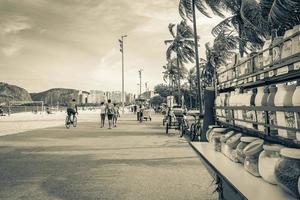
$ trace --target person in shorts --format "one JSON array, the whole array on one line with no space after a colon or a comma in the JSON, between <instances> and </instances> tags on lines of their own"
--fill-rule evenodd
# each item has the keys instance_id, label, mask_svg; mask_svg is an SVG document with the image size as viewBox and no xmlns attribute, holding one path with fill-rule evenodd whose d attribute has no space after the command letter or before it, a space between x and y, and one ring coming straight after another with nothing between
<instances>
[{"instance_id":1,"label":"person in shorts","mask_svg":"<svg viewBox=\"0 0 300 200\"><path fill-rule=\"evenodd\" d=\"M115 128L116 126L117 122L119 115L120 117L119 112L119 108L115 102L114 105L114 111L113 124Z\"/></svg>"},{"instance_id":2,"label":"person in shorts","mask_svg":"<svg viewBox=\"0 0 300 200\"><path fill-rule=\"evenodd\" d=\"M100 128L103 128L105 123L106 110L106 106L105 106L104 102L101 102L100 107Z\"/></svg>"},{"instance_id":3,"label":"person in shorts","mask_svg":"<svg viewBox=\"0 0 300 200\"><path fill-rule=\"evenodd\" d=\"M71 99L73 100L71 101L67 104L67 113L71 120L71 115L72 117L72 122L74 121L74 117L76 113L78 113L76 101L75 99Z\"/></svg>"},{"instance_id":4,"label":"person in shorts","mask_svg":"<svg viewBox=\"0 0 300 200\"><path fill-rule=\"evenodd\" d=\"M108 118L109 128L107 129L111 129L113 124L114 110L114 106L111 101L112 100L108 99L108 103L106 105L106 113Z\"/></svg>"}]
</instances>

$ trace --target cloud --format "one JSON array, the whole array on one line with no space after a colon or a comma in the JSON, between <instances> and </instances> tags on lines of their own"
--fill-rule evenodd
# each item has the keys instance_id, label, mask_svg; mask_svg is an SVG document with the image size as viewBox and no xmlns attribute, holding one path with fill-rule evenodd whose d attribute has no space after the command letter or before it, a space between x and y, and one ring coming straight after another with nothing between
<instances>
[{"instance_id":1,"label":"cloud","mask_svg":"<svg viewBox=\"0 0 300 200\"><path fill-rule=\"evenodd\" d=\"M4 55L8 57L17 55L21 50L23 46L19 43L17 42L15 42L5 47L2 47L1 50Z\"/></svg>"},{"instance_id":2,"label":"cloud","mask_svg":"<svg viewBox=\"0 0 300 200\"><path fill-rule=\"evenodd\" d=\"M17 34L22 31L27 30L32 28L32 26L29 21L29 18L27 17L15 15L10 15L12 16L6 16L1 18L0 21L0 33L5 36L6 35Z\"/></svg>"},{"instance_id":3,"label":"cloud","mask_svg":"<svg viewBox=\"0 0 300 200\"><path fill-rule=\"evenodd\" d=\"M4 56L10 57L18 55L21 50L22 50L23 46L21 38L19 36L20 33L24 31L29 30L33 27L32 26L28 17L17 15L6 15L1 17L0 22L0 37L1 51Z\"/></svg>"},{"instance_id":4,"label":"cloud","mask_svg":"<svg viewBox=\"0 0 300 200\"><path fill-rule=\"evenodd\" d=\"M137 1L127 0L19 0L0 0L0 55L1 63L5 68L5 73L0 73L0 80L4 80L8 77L12 80L18 80L18 84L32 91L39 91L53 87L72 87L80 89L121 90L121 55L119 51L118 39L123 34L128 34L125 43L126 52L125 57L125 66L126 90L136 92L136 84L138 80L137 69L144 68L144 81L149 81L153 85L162 81L162 67L165 63L165 53L166 47L162 41L170 37L167 27L169 23L179 23L181 19L178 13L178 1L166 0L143 0ZM209 27L213 27L214 21L207 22L208 18L198 20L199 27L198 31L202 38L208 41L211 37ZM200 49L202 57L204 51Z\"/></svg>"}]
</instances>

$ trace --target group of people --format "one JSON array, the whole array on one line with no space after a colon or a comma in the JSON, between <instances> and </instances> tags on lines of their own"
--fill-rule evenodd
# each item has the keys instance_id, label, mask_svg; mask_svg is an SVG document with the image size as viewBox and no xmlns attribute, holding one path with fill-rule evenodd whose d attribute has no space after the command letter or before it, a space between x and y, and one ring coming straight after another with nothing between
<instances>
[{"instance_id":1,"label":"group of people","mask_svg":"<svg viewBox=\"0 0 300 200\"><path fill-rule=\"evenodd\" d=\"M119 108L116 103L112 103L112 102L109 98L107 102L108 103L101 102L100 107L100 126L102 129L105 125L105 120L107 115L108 121L108 125L109 125L108 129L110 129L117 126L117 122L119 115L120 117ZM69 117L73 116L73 118L70 118L73 122L75 114L78 114L78 108L75 99L71 99L73 100L69 102L67 106L67 112L69 116Z\"/></svg>"},{"instance_id":2,"label":"group of people","mask_svg":"<svg viewBox=\"0 0 300 200\"><path fill-rule=\"evenodd\" d=\"M109 98L107 104L103 103L105 102L101 102L100 109L101 110L100 117L100 127L103 128L105 124L105 119L107 115L108 121L108 125L109 125L108 129L110 129L117 126L117 121L119 116L120 116L119 112L119 108L116 103L113 104Z\"/></svg>"}]
</instances>

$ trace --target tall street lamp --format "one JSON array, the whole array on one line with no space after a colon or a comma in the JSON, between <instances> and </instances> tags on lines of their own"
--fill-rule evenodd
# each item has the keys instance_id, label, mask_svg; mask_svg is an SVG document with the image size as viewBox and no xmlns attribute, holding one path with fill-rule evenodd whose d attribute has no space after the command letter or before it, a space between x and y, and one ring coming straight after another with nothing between
<instances>
[{"instance_id":1,"label":"tall street lamp","mask_svg":"<svg viewBox=\"0 0 300 200\"><path fill-rule=\"evenodd\" d=\"M122 35L120 40L119 38L120 47L120 51L122 55L122 112L124 115L124 95L125 97L124 92L124 38L128 36L127 35Z\"/></svg>"},{"instance_id":2,"label":"tall street lamp","mask_svg":"<svg viewBox=\"0 0 300 200\"><path fill-rule=\"evenodd\" d=\"M202 109L201 92L201 88L200 71L199 61L198 48L198 39L197 32L196 21L195 4L195 0L192 0L192 5L193 23L194 34L195 52L196 67L197 73L197 86L198 84L197 90L198 96L197 94L199 106L199 110L201 114L203 113Z\"/></svg>"},{"instance_id":3,"label":"tall street lamp","mask_svg":"<svg viewBox=\"0 0 300 200\"><path fill-rule=\"evenodd\" d=\"M139 93L141 99L141 94L142 80L142 73L143 69L141 69L138 71L139 73L140 84L139 82L140 89L139 91L140 95Z\"/></svg>"}]
</instances>

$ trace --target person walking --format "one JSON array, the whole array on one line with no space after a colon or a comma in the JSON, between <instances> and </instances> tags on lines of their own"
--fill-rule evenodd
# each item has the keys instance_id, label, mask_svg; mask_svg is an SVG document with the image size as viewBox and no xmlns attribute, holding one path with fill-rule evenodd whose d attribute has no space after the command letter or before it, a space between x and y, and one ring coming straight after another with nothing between
<instances>
[{"instance_id":1,"label":"person walking","mask_svg":"<svg viewBox=\"0 0 300 200\"><path fill-rule=\"evenodd\" d=\"M106 111L108 119L109 127L108 129L111 129L113 124L114 110L114 106L111 101L111 99L108 99L108 103L106 105Z\"/></svg>"},{"instance_id":2,"label":"person walking","mask_svg":"<svg viewBox=\"0 0 300 200\"><path fill-rule=\"evenodd\" d=\"M115 102L114 106L114 110L113 123L114 127L118 126L117 125L116 126L119 115L119 108Z\"/></svg>"},{"instance_id":3,"label":"person walking","mask_svg":"<svg viewBox=\"0 0 300 200\"><path fill-rule=\"evenodd\" d=\"M101 102L100 107L100 128L103 128L105 123L106 109L106 105L105 107L104 102Z\"/></svg>"}]
</instances>

